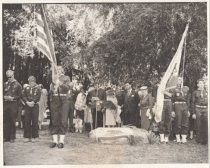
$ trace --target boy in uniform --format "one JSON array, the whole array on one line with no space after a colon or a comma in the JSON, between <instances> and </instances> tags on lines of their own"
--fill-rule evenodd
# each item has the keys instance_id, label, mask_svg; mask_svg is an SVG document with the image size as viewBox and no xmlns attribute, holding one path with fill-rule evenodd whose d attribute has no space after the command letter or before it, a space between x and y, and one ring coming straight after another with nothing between
<instances>
[{"instance_id":1,"label":"boy in uniform","mask_svg":"<svg viewBox=\"0 0 210 168\"><path fill-rule=\"evenodd\" d=\"M39 107L38 103L40 99L41 94L41 90L40 86L36 83L36 78L33 76L28 77L29 85L24 88L23 93L23 101L25 102L25 106L24 123L24 134L25 142L29 142L30 141L34 142L37 140L35 139L39 137L38 131L39 129L38 121L39 113ZM32 126L31 124L32 122Z\"/></svg>"},{"instance_id":2,"label":"boy in uniform","mask_svg":"<svg viewBox=\"0 0 210 168\"><path fill-rule=\"evenodd\" d=\"M199 143L204 144L204 145L208 143L208 93L205 87L203 79L199 79L197 82L197 85L198 89L193 92L192 99L193 113L192 117L195 119L196 119L197 126L196 137L196 141Z\"/></svg>"}]
</instances>

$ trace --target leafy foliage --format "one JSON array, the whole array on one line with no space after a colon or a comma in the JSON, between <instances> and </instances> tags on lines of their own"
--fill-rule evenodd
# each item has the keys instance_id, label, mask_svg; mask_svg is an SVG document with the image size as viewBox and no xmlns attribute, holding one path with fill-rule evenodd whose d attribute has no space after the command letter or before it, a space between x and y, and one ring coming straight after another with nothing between
<instances>
[{"instance_id":1,"label":"leafy foliage","mask_svg":"<svg viewBox=\"0 0 210 168\"><path fill-rule=\"evenodd\" d=\"M206 3L198 3L194 4L188 3L184 4L180 4L123 4L117 5L116 9L117 9L114 27L114 30L105 35L92 46L88 50L90 54L90 57L95 58L101 62L105 62L102 70L101 71L102 66L100 64L100 75L102 79L106 79L110 70L112 82L126 82L130 80L134 82L134 85L150 84L160 76L161 72L165 71L175 53L189 17L191 20L189 34L187 41L185 69L184 75L186 83L191 86L191 82L196 80L202 76L202 70L207 64L207 55L206 48L207 44ZM195 72L198 76L194 76ZM195 64L196 61L199 64Z\"/></svg>"},{"instance_id":2,"label":"leafy foliage","mask_svg":"<svg viewBox=\"0 0 210 168\"><path fill-rule=\"evenodd\" d=\"M196 3L145 3L125 4L121 3L113 4L50 4L46 5L48 22L53 33L53 37L55 45L56 55L59 61L64 67L68 71L73 68L86 72L95 78L99 82L106 83L110 81L117 84L128 82L132 82L135 86L146 84L148 85L153 84L159 79L161 73L165 71L175 53L188 20L191 19L190 27L186 43L186 52L184 66L184 77L187 85L191 87L195 87L195 81L202 76L203 72L207 70L207 8L206 3L200 2ZM21 57L33 56L34 52L33 43L33 12L34 5L27 5L23 10L10 11L4 10L3 14L4 20L4 40L8 47L11 53L17 53Z\"/></svg>"}]
</instances>

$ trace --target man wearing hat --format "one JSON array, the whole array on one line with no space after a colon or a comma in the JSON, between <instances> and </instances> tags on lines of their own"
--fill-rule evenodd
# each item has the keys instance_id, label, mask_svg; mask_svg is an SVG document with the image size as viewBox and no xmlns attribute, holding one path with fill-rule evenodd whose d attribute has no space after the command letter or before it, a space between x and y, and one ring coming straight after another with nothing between
<instances>
[{"instance_id":1,"label":"man wearing hat","mask_svg":"<svg viewBox=\"0 0 210 168\"><path fill-rule=\"evenodd\" d=\"M23 93L23 99L26 105L25 107L24 122L24 134L25 142L29 142L30 141L35 142L36 140L39 136L38 132L39 128L38 122L39 114L39 107L38 103L40 99L41 94L41 90L40 86L36 83L36 79L34 76L30 76L28 79L29 85L24 88Z\"/></svg>"},{"instance_id":2,"label":"man wearing hat","mask_svg":"<svg viewBox=\"0 0 210 168\"><path fill-rule=\"evenodd\" d=\"M192 107L193 113L192 118L195 119L196 119L197 126L196 135L196 139L197 143L200 143L204 145L208 143L208 92L206 91L203 79L199 79L197 82L197 86L198 88L197 90L193 92L192 99Z\"/></svg>"},{"instance_id":3,"label":"man wearing hat","mask_svg":"<svg viewBox=\"0 0 210 168\"><path fill-rule=\"evenodd\" d=\"M137 127L139 127L139 118L140 120L138 108L139 98L137 93L133 90L132 89L131 85L128 83L127 82L125 86L124 103L124 116L125 114L124 120L124 124L129 124L133 125Z\"/></svg>"},{"instance_id":4,"label":"man wearing hat","mask_svg":"<svg viewBox=\"0 0 210 168\"><path fill-rule=\"evenodd\" d=\"M189 125L189 117L190 115L189 110L190 98L189 91L189 87L185 86L181 87L181 86L179 83L173 94L173 101L174 113L176 114L172 114L175 116L174 121L174 132L176 136L176 141L179 143L185 143L187 142L186 139L188 133ZM180 140L180 136L181 134L181 138Z\"/></svg>"},{"instance_id":5,"label":"man wearing hat","mask_svg":"<svg viewBox=\"0 0 210 168\"><path fill-rule=\"evenodd\" d=\"M14 71L10 70L6 71L6 73L8 80L8 81L4 83L4 90L3 95L4 93L3 106L4 104L3 113L3 123L4 137L4 141L9 141L13 143L15 138L16 132L16 127L15 125L18 111L19 101L22 94L22 90L21 86L18 81L14 78Z\"/></svg>"}]
</instances>

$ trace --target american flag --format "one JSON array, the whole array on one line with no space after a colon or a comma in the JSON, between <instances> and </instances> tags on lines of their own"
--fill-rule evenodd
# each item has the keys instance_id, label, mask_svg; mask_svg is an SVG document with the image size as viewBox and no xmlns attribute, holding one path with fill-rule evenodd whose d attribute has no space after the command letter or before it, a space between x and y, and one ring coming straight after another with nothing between
<instances>
[{"instance_id":1,"label":"american flag","mask_svg":"<svg viewBox=\"0 0 210 168\"><path fill-rule=\"evenodd\" d=\"M49 29L46 18L44 6L42 4L38 6L36 14L36 46L38 50L48 58L51 63L52 69L52 81L54 82L56 81L57 67L57 62L54 50L54 48L52 36Z\"/></svg>"}]
</instances>

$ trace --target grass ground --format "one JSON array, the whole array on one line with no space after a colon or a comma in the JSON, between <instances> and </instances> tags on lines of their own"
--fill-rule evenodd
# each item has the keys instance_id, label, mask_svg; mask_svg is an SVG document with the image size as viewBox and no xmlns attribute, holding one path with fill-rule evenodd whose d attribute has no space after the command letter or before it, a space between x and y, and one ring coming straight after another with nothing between
<instances>
[{"instance_id":1,"label":"grass ground","mask_svg":"<svg viewBox=\"0 0 210 168\"><path fill-rule=\"evenodd\" d=\"M7 142L4 143L4 160L7 165L62 165L69 164L75 165L80 164L140 164L147 163L145 164L158 163L208 163L208 147L203 145L197 144L194 140L190 141L186 144L179 144L179 145L172 141L168 144L158 144L160 143L152 144L136 144L132 146L128 144L119 145L103 144L94 142L90 139L89 139L87 134L69 133L67 134L65 146L63 149L54 148L50 150L49 145L51 141L51 137L48 130L44 130L40 131L40 137L38 142L34 143L24 143L22 135L23 135L23 130L17 130L17 138L15 143L11 143Z\"/></svg>"}]
</instances>

